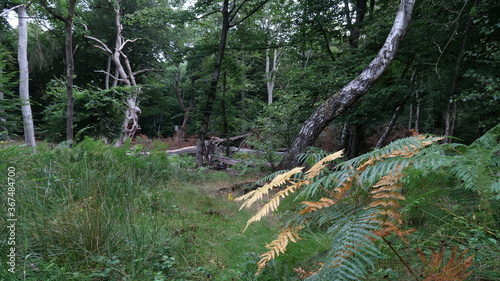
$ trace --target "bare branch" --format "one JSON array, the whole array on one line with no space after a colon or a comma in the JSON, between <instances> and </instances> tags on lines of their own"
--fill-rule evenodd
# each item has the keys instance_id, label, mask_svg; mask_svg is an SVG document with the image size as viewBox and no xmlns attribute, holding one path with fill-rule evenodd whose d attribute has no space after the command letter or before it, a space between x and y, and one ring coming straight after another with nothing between
<instances>
[{"instance_id":1,"label":"bare branch","mask_svg":"<svg viewBox=\"0 0 500 281\"><path fill-rule=\"evenodd\" d=\"M105 43L98 39L94 37L88 35L84 35L84 37L95 41L99 43L101 45L94 45L95 47L100 49L110 54L114 53L108 48L108 47Z\"/></svg>"},{"instance_id":2,"label":"bare branch","mask_svg":"<svg viewBox=\"0 0 500 281\"><path fill-rule=\"evenodd\" d=\"M159 72L164 71L161 69L143 69L132 73L134 76L140 74L150 71Z\"/></svg>"},{"instance_id":3,"label":"bare branch","mask_svg":"<svg viewBox=\"0 0 500 281\"><path fill-rule=\"evenodd\" d=\"M245 0L236 8L236 12L235 10L233 14L234 7L229 13L231 14L232 12L233 16L229 19L229 22L232 22L235 17L238 13L239 11L245 4L248 0Z\"/></svg>"},{"instance_id":4,"label":"bare branch","mask_svg":"<svg viewBox=\"0 0 500 281\"><path fill-rule=\"evenodd\" d=\"M194 18L198 20L199 20L214 14L221 12L220 10L215 10L217 11L213 11L203 15L199 17Z\"/></svg>"},{"instance_id":5,"label":"bare branch","mask_svg":"<svg viewBox=\"0 0 500 281\"><path fill-rule=\"evenodd\" d=\"M0 13L0 17L7 13L9 13L9 12L14 10L23 5L18 5L16 6L4 11L5 12Z\"/></svg>"},{"instance_id":6,"label":"bare branch","mask_svg":"<svg viewBox=\"0 0 500 281\"><path fill-rule=\"evenodd\" d=\"M133 39L128 39L123 42L119 48L118 52L119 51L121 52L123 48L124 48L127 43L132 43L136 41L142 39L140 38L137 38ZM123 37L123 36L119 35L122 37L122 42L124 38Z\"/></svg>"},{"instance_id":7,"label":"bare branch","mask_svg":"<svg viewBox=\"0 0 500 281\"><path fill-rule=\"evenodd\" d=\"M123 79L119 79L121 78L116 77L108 72L103 70L96 70L93 72L99 73L103 73L110 76L111 77L116 80L121 81L126 81Z\"/></svg>"}]
</instances>

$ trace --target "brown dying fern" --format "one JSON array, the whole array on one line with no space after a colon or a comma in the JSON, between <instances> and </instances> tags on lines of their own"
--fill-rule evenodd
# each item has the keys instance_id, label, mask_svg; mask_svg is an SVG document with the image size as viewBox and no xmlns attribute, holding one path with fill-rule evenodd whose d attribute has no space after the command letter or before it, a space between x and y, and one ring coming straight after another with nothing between
<instances>
[{"instance_id":1,"label":"brown dying fern","mask_svg":"<svg viewBox=\"0 0 500 281\"><path fill-rule=\"evenodd\" d=\"M408 243L404 236L415 231L415 229L403 231L399 228L403 224L402 217L399 211L400 207L399 201L407 199L401 194L402 186L400 179L405 175L401 172L394 172L382 177L372 188L370 197L372 201L368 206L369 208L378 207L382 210L378 214L382 225L382 229L373 233L380 237L384 237L388 236L392 233L396 234L403 242Z\"/></svg>"},{"instance_id":2,"label":"brown dying fern","mask_svg":"<svg viewBox=\"0 0 500 281\"><path fill-rule=\"evenodd\" d=\"M442 243L438 252L436 252L431 247L432 255L428 260L420 248L418 251L420 258L425 265L424 273L427 277L422 281L460 281L464 280L473 272L471 271L467 272L468 268L472 265L474 255L465 258L465 256L467 249L463 250L461 254L457 257L457 247L453 248L450 258L446 264L444 264L444 243Z\"/></svg>"}]
</instances>

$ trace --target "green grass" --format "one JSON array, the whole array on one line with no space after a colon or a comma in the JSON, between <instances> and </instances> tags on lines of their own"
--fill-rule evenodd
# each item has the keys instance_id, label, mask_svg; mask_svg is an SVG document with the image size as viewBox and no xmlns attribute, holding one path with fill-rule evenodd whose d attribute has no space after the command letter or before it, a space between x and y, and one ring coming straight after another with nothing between
<instances>
[{"instance_id":1,"label":"green grass","mask_svg":"<svg viewBox=\"0 0 500 281\"><path fill-rule=\"evenodd\" d=\"M16 275L7 272L8 230L2 229L0 280L289 280L294 278L292 259L276 262L258 277L254 275L259 255L265 251L265 244L272 241L279 228L275 220L254 225L243 234L242 231L251 215L246 211L239 211L238 204L229 200L227 188L237 183L251 180L252 176L234 176L227 173L191 169L192 159L184 157L168 157L164 153L154 152L149 155L129 155L127 149L114 148L100 142L86 140L72 149L64 147L52 148L42 144L35 155L29 148L18 146L0 146L0 159L7 159L0 164L1 182L7 182L7 167L16 167L16 215L18 219L16 233ZM6 212L8 206L4 205L1 211Z\"/></svg>"}]
</instances>

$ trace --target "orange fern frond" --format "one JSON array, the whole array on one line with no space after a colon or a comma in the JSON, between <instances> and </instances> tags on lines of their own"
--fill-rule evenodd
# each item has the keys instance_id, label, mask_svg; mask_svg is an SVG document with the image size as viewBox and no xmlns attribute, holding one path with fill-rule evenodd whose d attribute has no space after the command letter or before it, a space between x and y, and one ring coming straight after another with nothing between
<instances>
[{"instance_id":1,"label":"orange fern frond","mask_svg":"<svg viewBox=\"0 0 500 281\"><path fill-rule=\"evenodd\" d=\"M334 190L337 194L333 195L336 199L340 199L344 194L344 193L352 187L353 183L353 179L352 177L348 177L346 181L342 182L341 185L334 189Z\"/></svg>"},{"instance_id":2,"label":"orange fern frond","mask_svg":"<svg viewBox=\"0 0 500 281\"><path fill-rule=\"evenodd\" d=\"M380 237L385 237L393 233L397 235L403 242L408 243L404 236L406 235L415 231L416 230L401 230L400 226L402 223L402 216L399 210L400 208L399 200L403 200L407 199L401 194L402 185L398 180L405 175L401 172L394 172L382 177L373 187L376 189L370 191L371 195L370 197L373 201L369 204L368 208L377 207L382 207L378 214L379 219L382 223L382 229L378 231L374 232L374 234Z\"/></svg>"},{"instance_id":3,"label":"orange fern frond","mask_svg":"<svg viewBox=\"0 0 500 281\"><path fill-rule=\"evenodd\" d=\"M303 181L299 181L288 186L283 190L280 191L273 196L270 201L263 206L254 216L247 221L247 224L244 230L245 231L252 222L260 221L263 217L267 215L271 212L276 210L280 204L281 199L296 191L298 189L306 182Z\"/></svg>"},{"instance_id":4,"label":"orange fern frond","mask_svg":"<svg viewBox=\"0 0 500 281\"><path fill-rule=\"evenodd\" d=\"M404 243L408 244L408 242L405 237L407 235L412 233L416 231L416 229L406 230L401 230L398 225L395 224L391 222L385 222L383 223L382 224L383 228L381 230L375 231L374 230L373 234L380 237L386 237L392 234L392 233L398 236Z\"/></svg>"},{"instance_id":5,"label":"orange fern frond","mask_svg":"<svg viewBox=\"0 0 500 281\"><path fill-rule=\"evenodd\" d=\"M298 235L298 231L304 227L299 226L294 228L291 226L289 226L283 230L274 241L266 245L266 248L270 249L270 250L261 255L261 260L257 263L258 269L255 275L257 276L269 261L273 259L281 253L284 253L286 250L286 248L290 241L294 242L294 243L301 239Z\"/></svg>"},{"instance_id":6,"label":"orange fern frond","mask_svg":"<svg viewBox=\"0 0 500 281\"><path fill-rule=\"evenodd\" d=\"M318 263L319 266L321 266L317 269L313 271L307 271L301 268L301 267L296 268L292 269L299 275L299 278L304 279L305 279L313 275L318 273L321 269L324 264L323 262Z\"/></svg>"},{"instance_id":7,"label":"orange fern frond","mask_svg":"<svg viewBox=\"0 0 500 281\"><path fill-rule=\"evenodd\" d=\"M327 166L327 163L339 158L343 156L343 150L342 150L335 153L329 155L325 157L318 162L309 169L306 173L307 174L306 179L311 179L315 177L320 173L323 168Z\"/></svg>"},{"instance_id":8,"label":"orange fern frond","mask_svg":"<svg viewBox=\"0 0 500 281\"><path fill-rule=\"evenodd\" d=\"M270 183L263 186L257 189L235 199L235 201L239 201L246 200L240 208L240 210L246 207L250 207L254 203L259 200L261 200L263 196L268 194L273 188L278 187L286 183L290 180L292 176L298 173L302 172L303 167L297 167L285 173L279 175L274 178Z\"/></svg>"},{"instance_id":9,"label":"orange fern frond","mask_svg":"<svg viewBox=\"0 0 500 281\"><path fill-rule=\"evenodd\" d=\"M316 202L306 201L300 202L303 204L307 205L307 207L300 211L299 214L307 214L313 212L317 210L331 206L336 203L335 201L329 198L324 197L322 198Z\"/></svg>"},{"instance_id":10,"label":"orange fern frond","mask_svg":"<svg viewBox=\"0 0 500 281\"><path fill-rule=\"evenodd\" d=\"M428 261L421 249L417 249L421 259L425 266L424 274L427 276L423 281L458 281L465 280L473 272L471 271L467 272L468 268L472 265L473 261L474 255L465 258L466 249L457 257L457 247L453 247L451 256L448 262L443 267L444 261L444 244L442 243L438 252L431 248L432 254Z\"/></svg>"},{"instance_id":11,"label":"orange fern frond","mask_svg":"<svg viewBox=\"0 0 500 281\"><path fill-rule=\"evenodd\" d=\"M377 161L382 161L379 159L375 158L371 158L369 159L359 166L358 167L356 170L359 172L363 172L364 171L370 166L374 165Z\"/></svg>"}]
</instances>

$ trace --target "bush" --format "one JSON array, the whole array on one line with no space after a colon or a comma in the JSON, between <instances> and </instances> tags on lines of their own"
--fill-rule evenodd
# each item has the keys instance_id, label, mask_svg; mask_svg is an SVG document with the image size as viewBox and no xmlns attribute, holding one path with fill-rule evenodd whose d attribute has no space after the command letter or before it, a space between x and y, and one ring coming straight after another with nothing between
<instances>
[{"instance_id":1,"label":"bush","mask_svg":"<svg viewBox=\"0 0 500 281\"><path fill-rule=\"evenodd\" d=\"M86 89L74 86L74 123L75 141L81 141L86 136L99 139L102 138L112 140L118 137L121 131L121 126L124 116L125 107L124 98L127 92L131 88L117 87L107 90L99 89L91 86ZM42 131L47 141L58 142L65 140L66 124L66 111L67 99L65 81L58 79L54 79L49 83L46 94L44 98L49 101L49 104L43 112L43 122Z\"/></svg>"}]
</instances>

